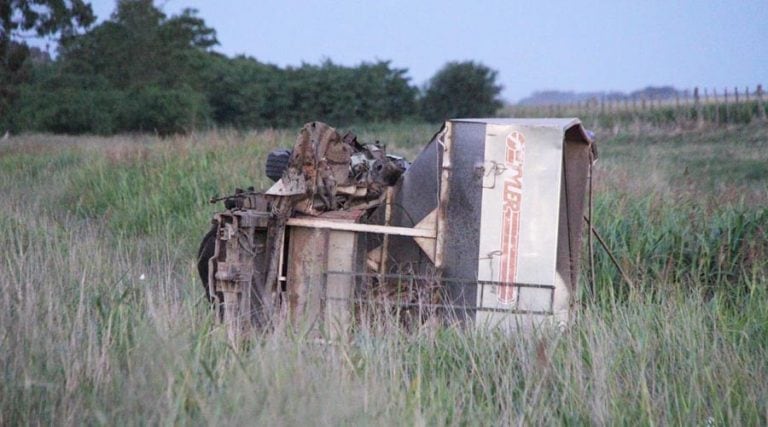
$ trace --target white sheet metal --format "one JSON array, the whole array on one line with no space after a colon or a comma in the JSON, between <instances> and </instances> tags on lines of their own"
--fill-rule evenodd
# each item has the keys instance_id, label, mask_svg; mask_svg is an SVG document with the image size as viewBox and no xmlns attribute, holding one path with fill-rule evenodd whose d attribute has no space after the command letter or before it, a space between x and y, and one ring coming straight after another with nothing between
<instances>
[{"instance_id":1,"label":"white sheet metal","mask_svg":"<svg viewBox=\"0 0 768 427\"><path fill-rule=\"evenodd\" d=\"M555 286L562 289L564 284L557 277L556 267L563 153L564 123L557 122L546 125L524 122L509 124L486 124L485 165L486 174L482 196L481 231L479 250L478 280ZM490 289L478 289L477 302L480 307L495 309L542 312L560 308L552 305L554 299L557 306L562 304L562 295L554 296L550 288L515 288L508 286L495 286ZM500 326L507 329L528 321L519 315L481 310L477 312L476 321L479 325Z\"/></svg>"}]
</instances>

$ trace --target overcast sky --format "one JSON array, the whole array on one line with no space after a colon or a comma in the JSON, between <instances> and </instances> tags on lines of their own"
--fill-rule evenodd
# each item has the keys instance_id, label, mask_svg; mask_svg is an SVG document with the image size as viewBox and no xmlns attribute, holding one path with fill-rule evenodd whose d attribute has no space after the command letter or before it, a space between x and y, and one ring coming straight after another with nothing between
<instances>
[{"instance_id":1,"label":"overcast sky","mask_svg":"<svg viewBox=\"0 0 768 427\"><path fill-rule=\"evenodd\" d=\"M327 58L344 65L355 65L364 61L391 60L394 66L408 69L413 82L421 86L445 63L452 60L476 60L498 71L506 100L515 101L537 90L549 89L583 91L611 90L630 91L650 85L726 87L768 85L768 0L723 1L701 0L504 1L500 0L453 1L419 0L331 1L168 0L156 2L170 16L187 7L198 9L201 17L217 31L220 44L216 49L228 55L245 54L262 61L282 66L315 63ZM95 13L103 20L114 10L115 0L97 0L92 2Z\"/></svg>"}]
</instances>

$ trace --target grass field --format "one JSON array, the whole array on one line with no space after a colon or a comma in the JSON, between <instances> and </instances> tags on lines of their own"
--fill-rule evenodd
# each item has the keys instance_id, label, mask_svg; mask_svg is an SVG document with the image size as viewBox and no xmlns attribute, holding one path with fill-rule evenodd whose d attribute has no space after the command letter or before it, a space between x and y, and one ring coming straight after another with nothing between
<instances>
[{"instance_id":1,"label":"grass field","mask_svg":"<svg viewBox=\"0 0 768 427\"><path fill-rule=\"evenodd\" d=\"M234 352L206 306L194 268L197 245L216 207L206 203L211 195L228 193L236 186L267 186L261 167L269 148L292 145L296 130L253 132L217 131L161 140L151 136L95 137L21 136L0 142L0 364L0 425L133 425L158 424L293 425L415 425L604 424L764 425L768 424L768 129L754 125L683 132L608 133L600 139L600 159L596 167L595 222L636 285L625 286L601 249L596 250L597 279L595 296L582 295L578 322L564 334L546 330L529 336L508 337L450 329L400 332L391 328L362 330L353 342L321 347L289 332L260 337L250 351ZM413 157L436 129L423 125L356 128L361 137L389 142L391 150Z\"/></svg>"}]
</instances>

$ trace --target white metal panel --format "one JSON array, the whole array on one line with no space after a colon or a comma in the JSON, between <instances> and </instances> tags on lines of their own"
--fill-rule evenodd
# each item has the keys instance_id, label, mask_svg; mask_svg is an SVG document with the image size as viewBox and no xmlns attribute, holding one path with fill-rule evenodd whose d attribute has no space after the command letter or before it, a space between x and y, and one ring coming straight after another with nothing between
<instances>
[{"instance_id":1,"label":"white metal panel","mask_svg":"<svg viewBox=\"0 0 768 427\"><path fill-rule=\"evenodd\" d=\"M352 321L352 300L354 293L354 278L350 275L328 274L326 278L325 329L330 339L338 339L346 336ZM357 233L350 231L343 231L333 230L328 233L327 254L327 271L355 272Z\"/></svg>"},{"instance_id":2,"label":"white metal panel","mask_svg":"<svg viewBox=\"0 0 768 427\"><path fill-rule=\"evenodd\" d=\"M511 282L555 286L562 165L563 128L559 124L550 126L536 126L526 124L487 124L486 129L485 152L485 176L482 198L478 275L478 281ZM552 291L548 289L526 289L520 292L510 287L499 286L494 289L478 290L478 306L489 308L543 311L552 308ZM479 324L489 323L496 324L520 321L504 313L478 311L476 319Z\"/></svg>"}]
</instances>

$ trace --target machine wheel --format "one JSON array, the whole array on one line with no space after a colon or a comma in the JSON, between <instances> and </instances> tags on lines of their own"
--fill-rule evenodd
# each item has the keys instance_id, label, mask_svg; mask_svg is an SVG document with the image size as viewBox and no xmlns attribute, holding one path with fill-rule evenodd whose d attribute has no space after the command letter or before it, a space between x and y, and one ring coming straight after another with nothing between
<instances>
[{"instance_id":1,"label":"machine wheel","mask_svg":"<svg viewBox=\"0 0 768 427\"><path fill-rule=\"evenodd\" d=\"M289 163L292 151L287 149L277 149L268 154L266 162L266 174L272 181L276 182L281 178Z\"/></svg>"}]
</instances>

